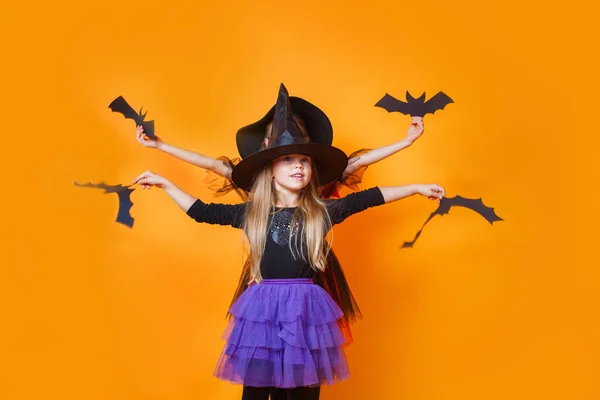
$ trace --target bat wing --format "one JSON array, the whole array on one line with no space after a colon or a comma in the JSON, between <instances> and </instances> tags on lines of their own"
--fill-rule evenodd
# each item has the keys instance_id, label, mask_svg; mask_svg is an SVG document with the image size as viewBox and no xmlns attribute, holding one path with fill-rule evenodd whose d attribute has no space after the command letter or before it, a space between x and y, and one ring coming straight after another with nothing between
<instances>
[{"instance_id":1,"label":"bat wing","mask_svg":"<svg viewBox=\"0 0 600 400\"><path fill-rule=\"evenodd\" d=\"M380 107L384 109L389 112L399 112L406 115L410 114L409 104L403 101L397 99L390 95L386 93L384 97L379 100L375 105L376 107Z\"/></svg>"},{"instance_id":2,"label":"bat wing","mask_svg":"<svg viewBox=\"0 0 600 400\"><path fill-rule=\"evenodd\" d=\"M102 182L97 184L94 184L90 182L81 184L77 182L73 182L76 187L86 187L103 189L106 194L111 193L117 193L119 200L119 205L116 222L123 224L131 228L133 226L134 220L130 214L130 210L133 205L129 195L135 190L123 185L108 185Z\"/></svg>"},{"instance_id":3,"label":"bat wing","mask_svg":"<svg viewBox=\"0 0 600 400\"><path fill-rule=\"evenodd\" d=\"M404 242L401 248L412 248L417 240L420 236L422 232L422 228L420 231L418 231L413 240L409 242Z\"/></svg>"},{"instance_id":4,"label":"bat wing","mask_svg":"<svg viewBox=\"0 0 600 400\"><path fill-rule=\"evenodd\" d=\"M444 93L440 91L435 95L423 104L422 115L423 116L428 113L435 113L436 110L444 109L446 105L455 102L451 98Z\"/></svg>"},{"instance_id":5,"label":"bat wing","mask_svg":"<svg viewBox=\"0 0 600 400\"><path fill-rule=\"evenodd\" d=\"M414 244L420 236L426 224L436 215L442 216L449 213L450 207L457 206L468 208L476 212L492 224L496 221L504 221L495 212L494 208L488 207L483 204L482 199L483 198L475 199L466 198L458 195L451 198L445 198L441 199L440 204L436 210L430 214L429 218L425 222L415 236L413 241L403 243L402 248L413 247Z\"/></svg>"},{"instance_id":6,"label":"bat wing","mask_svg":"<svg viewBox=\"0 0 600 400\"><path fill-rule=\"evenodd\" d=\"M90 182L84 183L79 183L75 181L74 184L74 186L79 187L85 187L94 188L103 189L107 192L112 187L102 182L95 184Z\"/></svg>"},{"instance_id":7,"label":"bat wing","mask_svg":"<svg viewBox=\"0 0 600 400\"><path fill-rule=\"evenodd\" d=\"M143 121L142 124L144 130L144 134L151 138L154 138L154 121Z\"/></svg>"},{"instance_id":8,"label":"bat wing","mask_svg":"<svg viewBox=\"0 0 600 400\"><path fill-rule=\"evenodd\" d=\"M130 211L133 204L130 197L131 193L136 189L130 189L124 186L122 189L116 192L118 194L119 202L119 206L116 221L117 222L132 228L134 223L134 218L131 216Z\"/></svg>"},{"instance_id":9,"label":"bat wing","mask_svg":"<svg viewBox=\"0 0 600 400\"><path fill-rule=\"evenodd\" d=\"M421 235L424 228L431 219L437 215L442 215L448 211L445 211L446 206L443 202L443 198L441 202L440 200L440 204L437 209L433 212L432 212L428 218L423 224L421 228L417 233L412 241L408 242L404 242L404 243L401 248L412 248L413 246Z\"/></svg>"},{"instance_id":10,"label":"bat wing","mask_svg":"<svg viewBox=\"0 0 600 400\"><path fill-rule=\"evenodd\" d=\"M109 108L114 112L121 113L125 118L132 119L138 124L142 122L140 117L138 113L130 106L122 96L119 96L109 104Z\"/></svg>"},{"instance_id":11,"label":"bat wing","mask_svg":"<svg viewBox=\"0 0 600 400\"><path fill-rule=\"evenodd\" d=\"M486 206L481 199L483 198L475 199L466 198L458 195L454 197L447 199L447 209L453 206L458 206L468 208L474 211L480 215L492 224L497 221L504 221L495 212L494 208ZM448 212L446 209L446 213Z\"/></svg>"}]
</instances>

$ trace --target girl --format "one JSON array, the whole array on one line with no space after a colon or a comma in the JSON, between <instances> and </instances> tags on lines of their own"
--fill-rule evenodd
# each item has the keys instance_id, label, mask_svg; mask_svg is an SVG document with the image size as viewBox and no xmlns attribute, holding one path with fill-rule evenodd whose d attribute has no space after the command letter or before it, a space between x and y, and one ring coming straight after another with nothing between
<instances>
[{"instance_id":1,"label":"girl","mask_svg":"<svg viewBox=\"0 0 600 400\"><path fill-rule=\"evenodd\" d=\"M315 272L325 270L327 254L330 250L326 235L332 227L351 215L371 207L395 201L416 194L439 200L444 196L444 189L437 185L426 184L388 187L375 187L335 200L321 200L318 190L320 184L332 182L346 170L348 161L344 152L330 145L312 142L294 120L286 91L282 84L274 113L271 131L263 149L245 158L232 170L231 177L235 185L251 193L252 199L241 204L231 205L213 203L207 204L183 191L163 177L148 171L138 176L133 183L146 188L153 186L161 188L192 218L198 222L227 225L243 229L250 246L249 261L252 283L230 308L233 317L227 330L227 342L214 374L219 378L244 385L242 400L252 400L275 399L319 399L320 384L330 384L347 378L349 374L346 359L342 347L345 341L337 322L344 314L326 291L312 283Z\"/></svg>"},{"instance_id":2,"label":"girl","mask_svg":"<svg viewBox=\"0 0 600 400\"><path fill-rule=\"evenodd\" d=\"M151 139L145 135L142 126L138 126L136 132L136 140L145 147L157 149L182 160L207 170L210 189L214 190L214 196L221 196L234 190L245 202L250 194L237 186L231 181L231 172L240 159L230 159L226 157L213 158L168 144L157 137ZM319 188L322 198L339 197L338 191L342 185L354 191L359 190L357 184L361 182L362 177L368 166L386 158L412 145L422 134L424 130L422 117L413 117L405 138L395 143L373 150L361 149L351 154L346 168L336 179L326 186ZM342 268L334 252L330 251L327 255L327 268L323 271L318 271L314 277L315 283L324 288L333 298L344 313L344 317L339 321L347 343L353 342L349 323L362 315L348 285ZM290 97L294 121L313 142L331 144L333 139L333 131L329 120L325 113L313 104L299 97ZM261 120L240 129L237 134L237 144L240 155L243 159L258 151L265 145L264 138L272 133L273 106ZM240 296L247 287L250 280L249 263L245 263L231 304Z\"/></svg>"}]
</instances>

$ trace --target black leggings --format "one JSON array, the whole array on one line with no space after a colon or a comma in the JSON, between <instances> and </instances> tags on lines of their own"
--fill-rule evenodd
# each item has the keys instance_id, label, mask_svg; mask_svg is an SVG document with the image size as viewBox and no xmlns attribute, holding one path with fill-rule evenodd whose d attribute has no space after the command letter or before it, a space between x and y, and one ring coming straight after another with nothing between
<instances>
[{"instance_id":1,"label":"black leggings","mask_svg":"<svg viewBox=\"0 0 600 400\"><path fill-rule=\"evenodd\" d=\"M242 396L242 400L268 400L270 395L270 400L319 400L320 390L320 386L316 387L300 387L288 389L269 387L260 387L244 386Z\"/></svg>"}]
</instances>

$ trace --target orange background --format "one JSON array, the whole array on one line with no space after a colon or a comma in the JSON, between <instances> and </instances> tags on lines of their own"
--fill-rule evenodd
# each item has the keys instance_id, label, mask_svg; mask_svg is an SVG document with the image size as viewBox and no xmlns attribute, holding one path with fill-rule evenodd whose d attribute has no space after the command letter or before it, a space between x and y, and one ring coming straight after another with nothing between
<instances>
[{"instance_id":1,"label":"orange background","mask_svg":"<svg viewBox=\"0 0 600 400\"><path fill-rule=\"evenodd\" d=\"M159 190L133 192L135 226L131 230L115 222L117 196L73 187L73 180L126 184L147 168L162 174L204 201L238 202L234 194L215 200L203 182L204 171L139 145L134 138L134 124L106 107L121 94L136 108L146 107L160 137L170 143L213 156L237 156L233 135L238 128L261 117L274 101L280 81L285 83L291 94L309 99L326 111L334 124L334 144L348 152L402 140L411 118L372 106L387 92L394 95L446 92L456 102L425 118L426 133L412 147L368 169L362 187L427 182L443 184L449 196L482 197L505 221L490 225L475 213L460 208L431 221L413 249L399 250L400 243L411 238L436 205L418 196L356 215L336 229L335 246L365 317L354 329L355 342L348 350L352 379L324 390L321 398L434 400L459 399L597 399L600 394L598 379L598 269L594 256L597 220L597 64L592 58L597 39L595 12L578 0L555 5L550 2L379 2L225 2L127 2L110 0L96 3L74 2L3 3L0 7L3 227L0 290L0 399L173 399L239 399L241 388L211 377L223 343L224 316L241 268L240 232L226 227L195 224Z\"/></svg>"}]
</instances>

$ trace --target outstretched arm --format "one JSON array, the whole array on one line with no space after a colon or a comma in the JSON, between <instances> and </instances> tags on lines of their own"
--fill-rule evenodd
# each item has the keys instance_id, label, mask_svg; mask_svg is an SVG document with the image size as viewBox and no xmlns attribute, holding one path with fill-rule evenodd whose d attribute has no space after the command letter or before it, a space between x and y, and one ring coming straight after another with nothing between
<instances>
[{"instance_id":1,"label":"outstretched arm","mask_svg":"<svg viewBox=\"0 0 600 400\"><path fill-rule=\"evenodd\" d=\"M166 153L191 164L211 171L230 180L232 168L229 165L220 160L194 152L177 147L166 143L156 136L154 138L150 138L144 134L143 128L141 125L136 128L136 138L143 146L160 150Z\"/></svg>"},{"instance_id":2,"label":"outstretched arm","mask_svg":"<svg viewBox=\"0 0 600 400\"><path fill-rule=\"evenodd\" d=\"M205 203L187 193L165 178L150 171L146 171L138 176L133 182L133 184L138 184L144 189L148 189L153 186L163 189L172 200L189 216L198 222L203 223L226 225L230 225L237 228L241 228L244 212L245 203L234 204Z\"/></svg>"},{"instance_id":3,"label":"outstretched arm","mask_svg":"<svg viewBox=\"0 0 600 400\"><path fill-rule=\"evenodd\" d=\"M434 184L413 184L409 185L384 187L378 187L380 189L386 204L392 202L417 194L419 194L432 200L440 200L445 196L445 191L441 186Z\"/></svg>"},{"instance_id":4,"label":"outstretched arm","mask_svg":"<svg viewBox=\"0 0 600 400\"><path fill-rule=\"evenodd\" d=\"M424 130L423 120L422 117L412 117L410 126L406 137L398 142L369 151L359 156L351 158L348 163L348 165L342 176L342 181L357 171L361 168L368 166L384 159L412 145L422 134Z\"/></svg>"},{"instance_id":5,"label":"outstretched arm","mask_svg":"<svg viewBox=\"0 0 600 400\"><path fill-rule=\"evenodd\" d=\"M439 200L443 197L445 192L443 188L434 184L412 184L412 185L381 187L377 186L366 190L352 193L340 199L330 201L327 206L332 225L340 223L350 216L356 213L361 212L371 207L378 206L392 202L417 194L427 197L432 200Z\"/></svg>"},{"instance_id":6,"label":"outstretched arm","mask_svg":"<svg viewBox=\"0 0 600 400\"><path fill-rule=\"evenodd\" d=\"M192 205L197 199L184 191L167 179L150 171L146 171L138 176L133 182L132 185L138 184L144 189L149 189L153 186L163 189L171 198L183 211L187 212Z\"/></svg>"}]
</instances>

